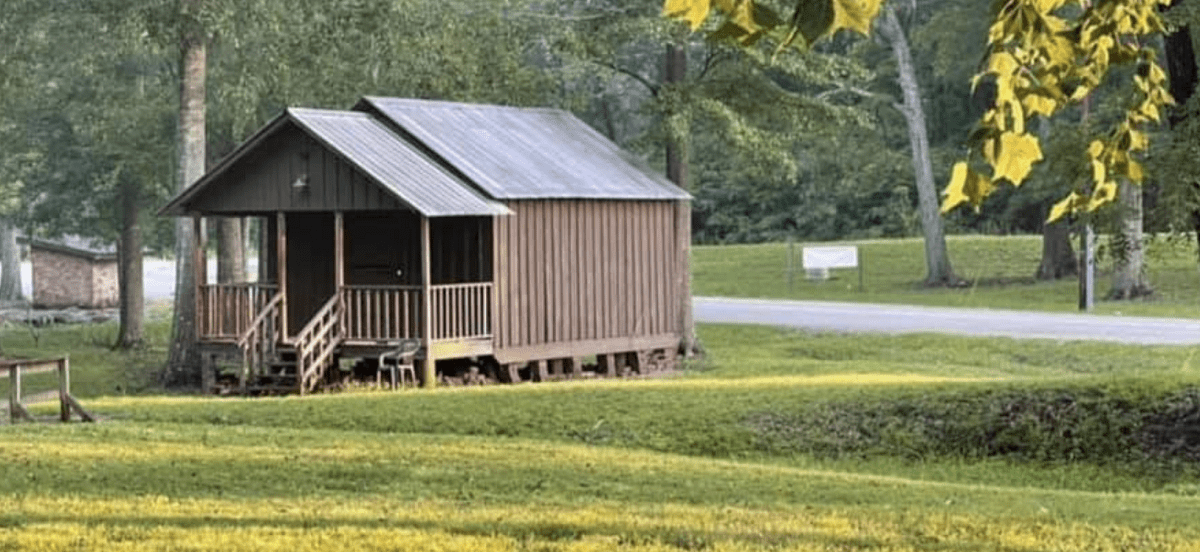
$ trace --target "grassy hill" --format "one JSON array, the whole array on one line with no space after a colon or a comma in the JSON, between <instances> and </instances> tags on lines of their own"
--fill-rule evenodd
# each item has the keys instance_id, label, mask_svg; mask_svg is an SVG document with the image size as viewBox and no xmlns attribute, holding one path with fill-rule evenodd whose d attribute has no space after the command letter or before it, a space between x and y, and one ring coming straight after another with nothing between
<instances>
[{"instance_id":1,"label":"grassy hill","mask_svg":"<svg viewBox=\"0 0 1200 552\"><path fill-rule=\"evenodd\" d=\"M1200 472L1190 422L1200 409L1195 349L952 337L819 335L765 328L705 325L700 331L711 355L675 378L320 395L301 398L228 399L150 394L119 396L151 385L138 369L162 354L162 336L141 353L127 356L102 349L108 327L46 330L35 349L19 331L0 334L8 351L70 351L78 395L105 420L98 424L0 426L0 550L616 550L1200 550Z\"/></svg>"}]
</instances>

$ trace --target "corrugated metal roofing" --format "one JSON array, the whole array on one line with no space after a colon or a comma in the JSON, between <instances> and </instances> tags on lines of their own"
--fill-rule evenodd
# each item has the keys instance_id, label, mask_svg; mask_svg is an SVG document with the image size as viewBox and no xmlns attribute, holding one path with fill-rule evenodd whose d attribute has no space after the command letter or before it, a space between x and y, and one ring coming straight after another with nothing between
<instances>
[{"instance_id":1,"label":"corrugated metal roofing","mask_svg":"<svg viewBox=\"0 0 1200 552\"><path fill-rule=\"evenodd\" d=\"M470 215L477 216L506 215L511 213L504 205L485 197L417 150L379 121L364 113L354 112L296 108L289 108L287 114L315 137L393 193L400 199L427 217Z\"/></svg>"},{"instance_id":2,"label":"corrugated metal roofing","mask_svg":"<svg viewBox=\"0 0 1200 552\"><path fill-rule=\"evenodd\" d=\"M116 245L97 241L97 240L76 235L66 235L61 237L52 239L37 238L25 239L19 237L19 241L27 242L32 248L40 248L76 256L89 258L95 260L109 260L116 259L117 251Z\"/></svg>"},{"instance_id":3,"label":"corrugated metal roofing","mask_svg":"<svg viewBox=\"0 0 1200 552\"><path fill-rule=\"evenodd\" d=\"M689 194L568 112L551 109L533 109L366 96L362 101L388 118L465 175L488 194L497 199L612 199L673 200L690 198Z\"/></svg>"}]
</instances>

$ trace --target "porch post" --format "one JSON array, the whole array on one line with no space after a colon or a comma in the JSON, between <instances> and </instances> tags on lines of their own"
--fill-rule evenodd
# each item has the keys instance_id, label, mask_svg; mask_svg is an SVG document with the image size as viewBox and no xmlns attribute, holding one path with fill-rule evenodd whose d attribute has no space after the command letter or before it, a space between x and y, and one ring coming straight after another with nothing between
<instances>
[{"instance_id":1,"label":"porch post","mask_svg":"<svg viewBox=\"0 0 1200 552\"><path fill-rule=\"evenodd\" d=\"M258 257L258 282L261 284L269 283L270 277L270 244L271 238L269 230L270 226L267 217L258 217L259 232Z\"/></svg>"},{"instance_id":2,"label":"porch post","mask_svg":"<svg viewBox=\"0 0 1200 552\"><path fill-rule=\"evenodd\" d=\"M193 251L193 275L194 285L193 296L195 303L195 314L196 318L194 322L198 338L204 338L206 330L212 329L203 323L202 317L211 317L214 313L209 312L210 308L201 304L204 295L200 291L207 283L207 238L204 226L204 219L200 216L193 216L193 234L195 238L195 247Z\"/></svg>"},{"instance_id":3,"label":"porch post","mask_svg":"<svg viewBox=\"0 0 1200 552\"><path fill-rule=\"evenodd\" d=\"M275 215L277 220L276 229L276 268L279 292L282 298L280 309L281 314L280 323L281 338L286 341L290 335L288 325L289 318L288 313L287 274L287 257L286 216L284 212L279 212Z\"/></svg>"},{"instance_id":4,"label":"porch post","mask_svg":"<svg viewBox=\"0 0 1200 552\"><path fill-rule=\"evenodd\" d=\"M344 235L344 218L342 210L335 212L334 227L334 246L335 268L334 274L335 282L335 292L340 294L342 289L345 284L345 274L344 270L345 266Z\"/></svg>"},{"instance_id":5,"label":"porch post","mask_svg":"<svg viewBox=\"0 0 1200 552\"><path fill-rule=\"evenodd\" d=\"M334 294L339 297L339 302L345 283L345 259L344 236L344 216L342 211L336 211L334 215L334 258L335 268L334 272L335 288ZM345 332L348 318L347 306L343 304L337 322L341 327L341 332Z\"/></svg>"},{"instance_id":6,"label":"porch post","mask_svg":"<svg viewBox=\"0 0 1200 552\"><path fill-rule=\"evenodd\" d=\"M428 217L421 216L421 239L422 297L423 312L422 321L422 335L425 346L425 357L423 361L422 371L425 387L430 388L436 387L436 367L432 348L433 310L431 288L430 226Z\"/></svg>"}]
</instances>

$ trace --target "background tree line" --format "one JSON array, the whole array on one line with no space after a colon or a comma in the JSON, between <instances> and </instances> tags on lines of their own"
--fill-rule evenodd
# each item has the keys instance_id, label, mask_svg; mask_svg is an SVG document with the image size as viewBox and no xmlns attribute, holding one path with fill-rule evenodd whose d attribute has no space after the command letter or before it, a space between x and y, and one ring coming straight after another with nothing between
<instances>
[{"instance_id":1,"label":"background tree line","mask_svg":"<svg viewBox=\"0 0 1200 552\"><path fill-rule=\"evenodd\" d=\"M923 235L936 245L944 224L949 232L1040 233L1065 256L1038 273L1051 278L1070 274L1069 225L1045 226L1049 206L1080 175L1067 154L1082 147L1080 128L1114 114L1119 92L1100 93L1082 110L1070 111L1042 124L1047 158L1024 188L991 196L987 208L922 219L922 186L945 181L969 131L988 102L986 84L972 89L970 77L979 70L990 14L968 0L928 0L888 4L871 39L838 35L803 54L773 55L773 46L740 47L690 34L677 22L663 19L659 0L337 0L280 2L276 0L10 0L0 21L0 40L11 47L0 60L0 245L12 243L13 230L42 237L70 233L120 243L127 269L146 251L180 255L177 237L189 231L153 214L165 200L287 105L345 108L365 94L566 108L623 146L666 168L695 194L694 235L698 243L740 243L784 239L818 240ZM1200 226L1191 189L1151 184L1145 189L1148 226L1157 231ZM1181 137L1155 153L1166 179L1190 179L1183 163L1193 146L1190 91L1177 97L1184 108L1170 131ZM183 98L199 47L203 48L201 148L185 151ZM927 250L930 284L956 282L943 246ZM227 253L246 241L237 221L210 224L213 240ZM221 278L243 279L244 253L221 257ZM131 300L140 290L139 270L125 270L122 284ZM190 177L181 175L188 154L202 158ZM1181 4L1173 21L1180 29L1192 18ZM136 345L140 329L122 333L122 344ZM0 292L11 289L10 270L5 270Z\"/></svg>"}]
</instances>

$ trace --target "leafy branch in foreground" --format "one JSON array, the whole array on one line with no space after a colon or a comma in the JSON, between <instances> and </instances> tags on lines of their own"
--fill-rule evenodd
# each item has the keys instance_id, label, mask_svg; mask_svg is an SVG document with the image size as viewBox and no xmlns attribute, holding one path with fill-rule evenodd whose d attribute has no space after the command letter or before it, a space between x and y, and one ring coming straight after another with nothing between
<instances>
[{"instance_id":1,"label":"leafy branch in foreground","mask_svg":"<svg viewBox=\"0 0 1200 552\"><path fill-rule=\"evenodd\" d=\"M1144 38L1165 31L1157 10L1170 0L994 0L985 66L972 84L994 86L994 101L968 139L968 157L955 165L941 205L944 213L966 202L978 207L1001 183L1020 185L1043 156L1037 135L1026 131L1026 122L1035 115L1050 116L1087 98L1116 66L1137 65L1132 84L1136 98L1121 121L1104 138L1093 139L1087 151L1093 179L1080 184L1051 210L1051 222L1069 213L1094 210L1115 200L1118 178L1141 184L1145 173L1135 156L1147 149L1148 139L1141 126L1159 121L1164 107L1173 103L1162 67L1157 62L1154 50L1144 44ZM664 15L685 20L694 31L704 29L710 38L734 41L746 48L765 38L775 41L779 50L792 46L804 48L843 29L866 34L880 11L883 0L795 0L791 16L785 19L768 6L754 0L664 0ZM715 23L707 23L715 10Z\"/></svg>"}]
</instances>

